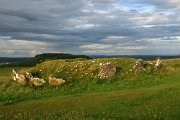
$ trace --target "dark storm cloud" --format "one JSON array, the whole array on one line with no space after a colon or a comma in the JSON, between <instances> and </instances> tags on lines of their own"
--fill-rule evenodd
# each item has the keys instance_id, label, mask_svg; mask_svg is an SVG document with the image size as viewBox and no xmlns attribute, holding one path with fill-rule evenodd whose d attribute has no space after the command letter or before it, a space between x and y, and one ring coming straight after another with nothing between
<instances>
[{"instance_id":1,"label":"dark storm cloud","mask_svg":"<svg viewBox=\"0 0 180 120\"><path fill-rule=\"evenodd\" d=\"M77 54L130 54L152 54L148 52L159 54L169 53L178 54L180 43L180 18L179 14L180 8L180 2L177 0L125 0L76 0L78 1L70 0L0 0L0 48L1 46L0 54L4 56L10 56L16 54L20 56L28 55L29 56L44 52L65 52ZM12 47L16 45L16 49Z\"/></svg>"}]
</instances>

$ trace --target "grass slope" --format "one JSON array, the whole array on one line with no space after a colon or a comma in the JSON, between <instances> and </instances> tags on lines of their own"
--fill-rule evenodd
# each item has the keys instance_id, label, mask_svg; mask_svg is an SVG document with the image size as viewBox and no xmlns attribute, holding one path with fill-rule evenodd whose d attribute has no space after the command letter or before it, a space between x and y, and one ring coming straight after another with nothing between
<instances>
[{"instance_id":1,"label":"grass slope","mask_svg":"<svg viewBox=\"0 0 180 120\"><path fill-rule=\"evenodd\" d=\"M40 119L48 119L52 120L61 119L85 119L89 120L94 119L142 119L142 120L149 119L171 119L176 120L180 119L180 93L179 95L180 87L180 59L164 60L163 62L166 67L161 69L162 70L152 73L132 74L127 72L132 66L135 60L123 58L124 59L103 59L80 61L75 60L67 61L62 60L48 61L40 64L35 67L30 69L35 74L46 79L48 75L63 77L70 82L62 87L51 87L47 85L42 88L36 88L29 86L21 86L16 83L7 80L12 68L0 68L0 119L33 119L31 120ZM110 61L116 64L119 68L119 70L116 77L100 82L97 77L97 65L100 63ZM78 72L75 70L71 70L74 65L80 66L78 68ZM23 72L22 68L17 68L15 68L19 71ZM63 72L64 71L72 73L70 75ZM94 73L93 77L89 76L90 73ZM79 74L83 74L82 78L79 78ZM40 69L41 71L43 74L38 73ZM61 68L63 71L57 72ZM23 68L24 69L29 70L29 68Z\"/></svg>"},{"instance_id":2,"label":"grass slope","mask_svg":"<svg viewBox=\"0 0 180 120\"><path fill-rule=\"evenodd\" d=\"M75 59L71 60L59 60L47 61L37 65L37 66L32 68L30 71L34 76L42 78L46 80L47 80L49 76L53 76L58 78L62 78L66 80L68 82L72 84L74 83L78 83L83 85L92 83L94 79L96 82L98 78L99 64L102 63L111 62L115 64L117 68L117 74L115 78L111 79L111 81L116 79L120 79L123 77L127 77L126 75L128 74L129 77L129 73L127 73L131 67L133 66L135 59L125 58L119 58L121 59L115 58L110 58L108 59L104 59L86 60L79 60Z\"/></svg>"}]
</instances>

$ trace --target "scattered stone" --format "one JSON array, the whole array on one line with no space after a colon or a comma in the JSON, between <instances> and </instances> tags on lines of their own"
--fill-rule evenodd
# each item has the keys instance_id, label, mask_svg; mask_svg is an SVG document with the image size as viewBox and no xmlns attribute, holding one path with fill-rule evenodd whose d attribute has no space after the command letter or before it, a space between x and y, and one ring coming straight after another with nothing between
<instances>
[{"instance_id":1,"label":"scattered stone","mask_svg":"<svg viewBox=\"0 0 180 120\"><path fill-rule=\"evenodd\" d=\"M25 76L26 80L30 83L31 83L36 86L41 86L45 84L47 82L45 80L38 78L33 78L32 74L27 72L26 71Z\"/></svg>"},{"instance_id":2,"label":"scattered stone","mask_svg":"<svg viewBox=\"0 0 180 120\"><path fill-rule=\"evenodd\" d=\"M12 73L12 80L17 82L23 85L26 85L27 83L27 82L24 75L21 75L17 74L15 70L13 68Z\"/></svg>"},{"instance_id":3,"label":"scattered stone","mask_svg":"<svg viewBox=\"0 0 180 120\"><path fill-rule=\"evenodd\" d=\"M15 70L13 68L12 73L14 75L16 75L17 74Z\"/></svg>"},{"instance_id":4,"label":"scattered stone","mask_svg":"<svg viewBox=\"0 0 180 120\"><path fill-rule=\"evenodd\" d=\"M154 69L156 70L162 67L162 63L160 59L157 59L156 64L155 62Z\"/></svg>"},{"instance_id":5,"label":"scattered stone","mask_svg":"<svg viewBox=\"0 0 180 120\"><path fill-rule=\"evenodd\" d=\"M32 78L30 82L34 85L37 86L42 86L47 82L43 79L37 78Z\"/></svg>"},{"instance_id":6,"label":"scattered stone","mask_svg":"<svg viewBox=\"0 0 180 120\"><path fill-rule=\"evenodd\" d=\"M134 73L139 72L140 72L145 70L144 66L143 61L142 59L138 59L135 63L133 67L133 70L136 72Z\"/></svg>"},{"instance_id":7,"label":"scattered stone","mask_svg":"<svg viewBox=\"0 0 180 120\"><path fill-rule=\"evenodd\" d=\"M58 79L54 77L49 77L48 81L49 85L56 86L63 85L66 81L62 79L63 78Z\"/></svg>"},{"instance_id":8,"label":"scattered stone","mask_svg":"<svg viewBox=\"0 0 180 120\"><path fill-rule=\"evenodd\" d=\"M152 62L148 62L149 66L150 65L154 64Z\"/></svg>"},{"instance_id":9,"label":"scattered stone","mask_svg":"<svg viewBox=\"0 0 180 120\"><path fill-rule=\"evenodd\" d=\"M45 84L47 82L45 80L38 78L33 78L32 74L27 72L26 71L25 75L21 75L17 74L15 70L13 68L12 73L12 79L17 82L23 84L21 85L26 85L27 83L31 83L36 86L41 86Z\"/></svg>"},{"instance_id":10,"label":"scattered stone","mask_svg":"<svg viewBox=\"0 0 180 120\"><path fill-rule=\"evenodd\" d=\"M31 73L27 72L25 74L25 78L26 78L29 83L33 77Z\"/></svg>"},{"instance_id":11,"label":"scattered stone","mask_svg":"<svg viewBox=\"0 0 180 120\"><path fill-rule=\"evenodd\" d=\"M109 78L115 76L116 72L116 67L113 63L109 62L105 63L101 63L99 64L100 68L100 70L98 75L100 79L104 79Z\"/></svg>"},{"instance_id":12,"label":"scattered stone","mask_svg":"<svg viewBox=\"0 0 180 120\"><path fill-rule=\"evenodd\" d=\"M27 82L24 75L18 75L20 76L16 77L16 82L23 84L21 85L26 85L27 83Z\"/></svg>"}]
</instances>

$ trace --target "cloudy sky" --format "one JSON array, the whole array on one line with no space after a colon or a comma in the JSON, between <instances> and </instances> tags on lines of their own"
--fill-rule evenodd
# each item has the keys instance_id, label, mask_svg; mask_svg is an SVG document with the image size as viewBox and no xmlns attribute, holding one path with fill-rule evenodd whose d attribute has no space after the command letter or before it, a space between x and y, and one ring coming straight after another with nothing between
<instances>
[{"instance_id":1,"label":"cloudy sky","mask_svg":"<svg viewBox=\"0 0 180 120\"><path fill-rule=\"evenodd\" d=\"M0 57L22 57L33 56L40 53L53 52L62 52L76 54L85 54L90 55L94 54L115 55L128 55L159 54L180 54L180 0L0 0Z\"/></svg>"}]
</instances>

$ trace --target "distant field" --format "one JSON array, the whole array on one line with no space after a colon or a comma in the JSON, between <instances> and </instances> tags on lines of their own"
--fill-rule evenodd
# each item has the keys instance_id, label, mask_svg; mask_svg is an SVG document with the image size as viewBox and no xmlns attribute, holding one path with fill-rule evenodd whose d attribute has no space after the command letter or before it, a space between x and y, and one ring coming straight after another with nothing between
<instances>
[{"instance_id":1,"label":"distant field","mask_svg":"<svg viewBox=\"0 0 180 120\"><path fill-rule=\"evenodd\" d=\"M180 55L108 55L110 56L106 55L90 55L90 57L95 58L123 58L121 57L130 58L140 59L147 60L155 60L159 57L162 59L171 59L180 58Z\"/></svg>"},{"instance_id":2,"label":"distant field","mask_svg":"<svg viewBox=\"0 0 180 120\"><path fill-rule=\"evenodd\" d=\"M45 53L37 55L35 57L29 58L12 58L0 57L0 62L4 63L5 64L0 64L0 68L5 67L32 67L37 65L38 64L43 62L47 60L65 59L73 59L77 58L78 60L78 58L83 59L91 59L87 56L83 55L76 55L61 53Z\"/></svg>"},{"instance_id":3,"label":"distant field","mask_svg":"<svg viewBox=\"0 0 180 120\"><path fill-rule=\"evenodd\" d=\"M0 57L0 62L18 62L23 61L31 58L10 58L4 57Z\"/></svg>"},{"instance_id":4,"label":"distant field","mask_svg":"<svg viewBox=\"0 0 180 120\"><path fill-rule=\"evenodd\" d=\"M118 120L137 119L144 120L148 119L153 120L179 120L180 118L180 71L180 59L175 59L163 60L163 68L153 73L130 74L126 72L132 67L135 60L127 58L119 58L117 59L109 58L98 59L94 62L93 60L78 61L74 60L66 61L62 60L48 61L40 64L33 68L24 68L16 67L15 69L22 72L28 70L32 70L35 74L40 68L43 74L38 73L37 75L45 79L46 79L49 74L65 78L69 82L65 85L60 87L51 87L47 85L41 88L37 88L30 86L22 86L10 80L11 70L15 67L0 68L0 120L6 120L10 119L17 120L45 120L69 119L76 120L92 120L96 119L103 120ZM103 82L99 81L96 76L92 77L87 75L93 72L98 64L102 62L109 62L107 61L113 62L118 67L122 67L115 77L108 79ZM71 71L72 66L79 65L79 72ZM64 70L59 73L53 72L60 68ZM84 75L80 79L79 75Z\"/></svg>"}]
</instances>

